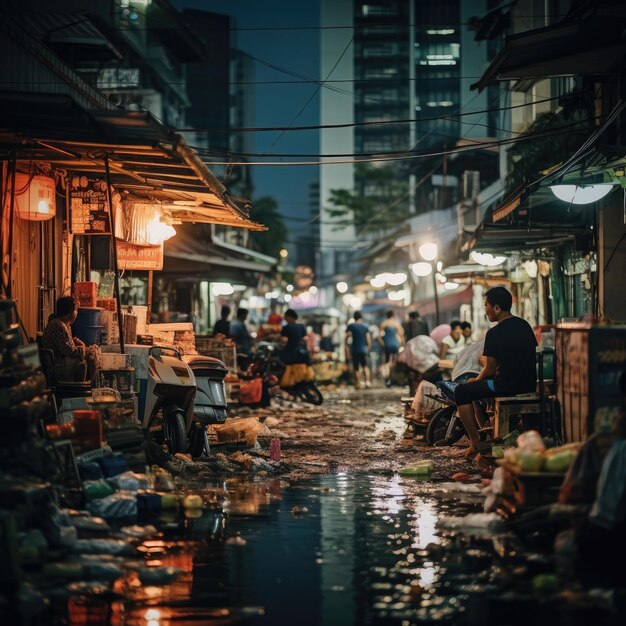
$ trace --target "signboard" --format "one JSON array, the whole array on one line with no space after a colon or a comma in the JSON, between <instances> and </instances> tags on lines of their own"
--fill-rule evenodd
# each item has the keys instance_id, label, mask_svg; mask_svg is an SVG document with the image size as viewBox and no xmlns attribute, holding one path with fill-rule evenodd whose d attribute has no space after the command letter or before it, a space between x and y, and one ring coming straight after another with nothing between
<instances>
[{"instance_id":1,"label":"signboard","mask_svg":"<svg viewBox=\"0 0 626 626\"><path fill-rule=\"evenodd\" d=\"M73 174L69 176L70 186L70 232L77 235L102 235L111 233L108 208L107 189L106 182L102 180L93 180L81 175Z\"/></svg>"},{"instance_id":2,"label":"signboard","mask_svg":"<svg viewBox=\"0 0 626 626\"><path fill-rule=\"evenodd\" d=\"M619 388L620 375L626 370L626 328L618 326L607 326L605 327L592 327L589 334L590 357L589 361L590 383L590 430L606 429L611 428L621 410L622 404L622 398Z\"/></svg>"},{"instance_id":3,"label":"signboard","mask_svg":"<svg viewBox=\"0 0 626 626\"><path fill-rule=\"evenodd\" d=\"M161 270L163 267L163 245L143 246L116 239L118 267L121 270Z\"/></svg>"}]
</instances>

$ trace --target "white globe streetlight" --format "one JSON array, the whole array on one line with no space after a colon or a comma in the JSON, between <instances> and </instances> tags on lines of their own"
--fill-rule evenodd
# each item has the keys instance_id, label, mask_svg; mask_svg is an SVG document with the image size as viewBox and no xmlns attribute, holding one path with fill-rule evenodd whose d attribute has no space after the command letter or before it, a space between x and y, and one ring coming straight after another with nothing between
<instances>
[{"instance_id":1,"label":"white globe streetlight","mask_svg":"<svg viewBox=\"0 0 626 626\"><path fill-rule=\"evenodd\" d=\"M370 280L370 285L375 289L381 289L385 286L386 282L384 278L379 274Z\"/></svg>"},{"instance_id":2,"label":"white globe streetlight","mask_svg":"<svg viewBox=\"0 0 626 626\"><path fill-rule=\"evenodd\" d=\"M343 281L341 281L337 283L336 288L338 292L343 294L347 292L349 287L347 283Z\"/></svg>"},{"instance_id":3,"label":"white globe streetlight","mask_svg":"<svg viewBox=\"0 0 626 626\"><path fill-rule=\"evenodd\" d=\"M414 274L419 277L424 277L428 276L432 273L433 269L431 263L421 262L417 262L411 265L411 269Z\"/></svg>"},{"instance_id":4,"label":"white globe streetlight","mask_svg":"<svg viewBox=\"0 0 626 626\"><path fill-rule=\"evenodd\" d=\"M407 274L403 272L397 272L399 273L394 273L390 275L387 279L387 283L393 286L398 286L403 284L407 279Z\"/></svg>"},{"instance_id":5,"label":"white globe streetlight","mask_svg":"<svg viewBox=\"0 0 626 626\"><path fill-rule=\"evenodd\" d=\"M419 246L419 253L425 261L432 261L436 259L438 255L438 247L436 243L432 242L428 242Z\"/></svg>"},{"instance_id":6,"label":"white globe streetlight","mask_svg":"<svg viewBox=\"0 0 626 626\"><path fill-rule=\"evenodd\" d=\"M611 183L596 184L581 186L573 184L563 184L551 185L550 188L554 195L559 199L570 204L587 204L595 202L607 195L614 188Z\"/></svg>"}]
</instances>

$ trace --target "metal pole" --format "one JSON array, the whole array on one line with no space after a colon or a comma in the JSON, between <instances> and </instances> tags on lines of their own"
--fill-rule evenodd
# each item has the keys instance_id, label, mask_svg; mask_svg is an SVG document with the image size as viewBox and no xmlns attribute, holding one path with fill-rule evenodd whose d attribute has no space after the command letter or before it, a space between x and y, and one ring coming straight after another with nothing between
<instances>
[{"instance_id":1,"label":"metal pole","mask_svg":"<svg viewBox=\"0 0 626 626\"><path fill-rule=\"evenodd\" d=\"M438 326L440 322L439 306L439 302L437 289L436 270L436 259L432 261L433 267L433 272L432 270L434 292L435 312L435 325Z\"/></svg>"},{"instance_id":2,"label":"metal pole","mask_svg":"<svg viewBox=\"0 0 626 626\"><path fill-rule=\"evenodd\" d=\"M146 323L149 324L151 323L152 303L153 279L153 270L149 270L148 273L147 298L147 310Z\"/></svg>"},{"instance_id":3,"label":"metal pole","mask_svg":"<svg viewBox=\"0 0 626 626\"><path fill-rule=\"evenodd\" d=\"M104 153L104 159L107 187L107 195L111 233L111 244L113 260L115 281L114 279L115 295L118 314L118 325L120 341L120 353L125 355L125 346L123 328L123 320L121 306L117 249L117 245L115 235L115 218L112 204L110 171L108 154Z\"/></svg>"}]
</instances>

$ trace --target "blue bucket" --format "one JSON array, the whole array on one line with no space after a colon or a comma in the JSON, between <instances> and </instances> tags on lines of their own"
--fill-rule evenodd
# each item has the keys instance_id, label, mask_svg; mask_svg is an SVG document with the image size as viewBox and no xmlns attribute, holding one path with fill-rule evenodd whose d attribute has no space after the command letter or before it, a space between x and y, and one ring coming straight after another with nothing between
<instances>
[{"instance_id":1,"label":"blue bucket","mask_svg":"<svg viewBox=\"0 0 626 626\"><path fill-rule=\"evenodd\" d=\"M98 307L80 307L78 310L78 315L72 327L72 335L82 340L86 345L99 344L101 339L102 332L101 317L102 308Z\"/></svg>"}]
</instances>

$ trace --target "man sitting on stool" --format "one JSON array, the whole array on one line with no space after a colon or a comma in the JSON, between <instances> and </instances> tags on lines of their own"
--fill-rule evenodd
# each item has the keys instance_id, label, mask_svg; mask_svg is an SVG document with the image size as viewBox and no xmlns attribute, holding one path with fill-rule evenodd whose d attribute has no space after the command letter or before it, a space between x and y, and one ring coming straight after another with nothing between
<instances>
[{"instance_id":1,"label":"man sitting on stool","mask_svg":"<svg viewBox=\"0 0 626 626\"><path fill-rule=\"evenodd\" d=\"M531 393L536 391L536 350L537 342L531 326L524 319L511 315L512 297L509 291L503 287L494 287L486 292L484 300L485 313L490 322L498 323L486 333L483 354L487 361L478 375L455 388L455 400L461 420L469 436L470 444L467 454L469 459L476 454L479 438L473 402L490 397ZM476 416L481 415L476 407Z\"/></svg>"}]
</instances>

